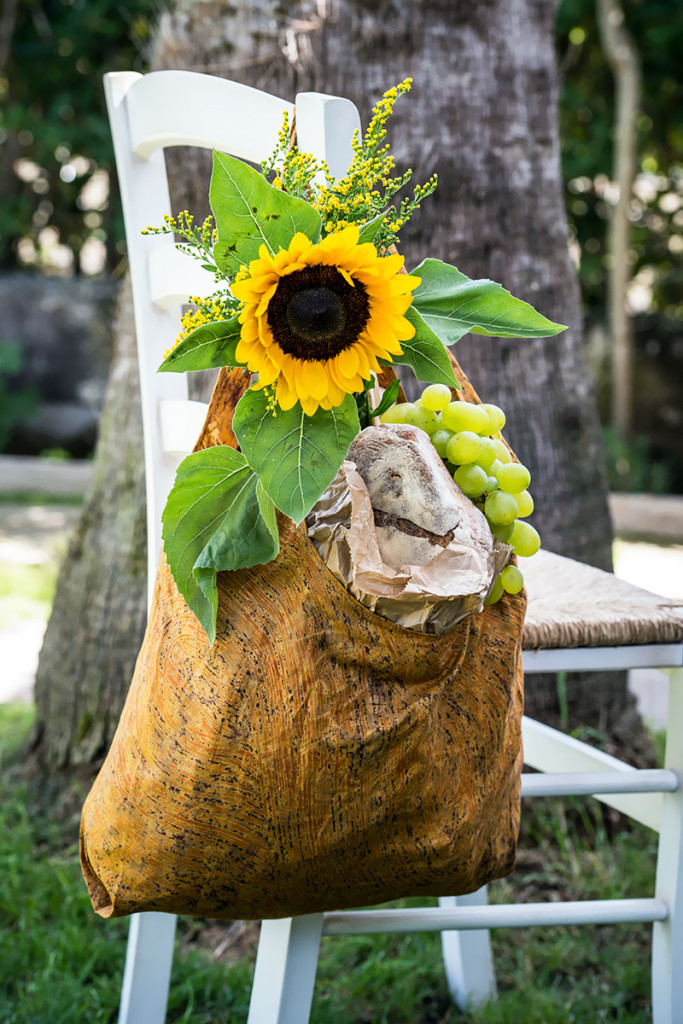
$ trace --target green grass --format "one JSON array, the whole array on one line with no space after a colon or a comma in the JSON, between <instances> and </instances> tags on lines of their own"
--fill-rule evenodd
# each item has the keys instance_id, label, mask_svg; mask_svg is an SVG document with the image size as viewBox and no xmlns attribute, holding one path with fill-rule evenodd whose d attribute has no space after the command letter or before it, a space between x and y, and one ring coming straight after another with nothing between
<instances>
[{"instance_id":1,"label":"green grass","mask_svg":"<svg viewBox=\"0 0 683 1024\"><path fill-rule=\"evenodd\" d=\"M35 619L48 620L51 611L59 566L57 560L53 559L40 564L17 564L6 562L0 563L0 629L6 628L21 619Z\"/></svg>"},{"instance_id":2,"label":"green grass","mask_svg":"<svg viewBox=\"0 0 683 1024\"><path fill-rule=\"evenodd\" d=\"M83 495L76 493L57 494L39 490L1 490L0 495L0 505L12 505L16 504L27 505L40 505L79 506L83 504Z\"/></svg>"},{"instance_id":3,"label":"green grass","mask_svg":"<svg viewBox=\"0 0 683 1024\"><path fill-rule=\"evenodd\" d=\"M437 934L322 939L311 1024L558 1024L606 1022L645 1024L650 1021L650 928L622 925L605 927L499 930L492 937L500 998L471 1016L454 1009L448 995ZM93 913L79 871L77 851L78 808L83 795L77 789L54 810L43 786L38 792L22 764L22 742L30 732L32 713L25 705L0 707L0 944L0 1024L72 1024L116 1021L128 922L101 920ZM586 801L568 800L559 805L546 801L526 802L518 869L509 879L491 885L492 901L652 895L654 840L648 829L625 829L620 819L608 812L585 811ZM238 1024L246 1019L253 967L255 931L252 925L230 945L227 923L180 921L178 950L174 963L168 1021L192 1024ZM217 946L229 946L217 959Z\"/></svg>"}]
</instances>

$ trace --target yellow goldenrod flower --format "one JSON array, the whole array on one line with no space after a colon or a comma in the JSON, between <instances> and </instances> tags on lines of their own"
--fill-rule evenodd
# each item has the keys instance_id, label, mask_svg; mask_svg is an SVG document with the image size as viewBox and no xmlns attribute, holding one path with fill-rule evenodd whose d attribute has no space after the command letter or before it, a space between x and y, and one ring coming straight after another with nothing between
<instances>
[{"instance_id":1,"label":"yellow goldenrod flower","mask_svg":"<svg viewBox=\"0 0 683 1024\"><path fill-rule=\"evenodd\" d=\"M404 257L396 255L380 257L372 243L358 244L359 230L354 224L334 232L315 245L302 233L296 233L288 247L273 255L262 245L258 258L249 264L249 277L232 284L233 295L246 304L240 316L241 337L236 350L237 359L259 375L258 388L276 386L276 403L286 411L298 401L309 417L320 407L328 410L341 404L346 395L363 390L363 382L380 370L379 359L391 361L393 355L403 354L400 342L414 336L414 328L404 316L413 299L411 293L421 279L400 273Z\"/></svg>"}]
</instances>

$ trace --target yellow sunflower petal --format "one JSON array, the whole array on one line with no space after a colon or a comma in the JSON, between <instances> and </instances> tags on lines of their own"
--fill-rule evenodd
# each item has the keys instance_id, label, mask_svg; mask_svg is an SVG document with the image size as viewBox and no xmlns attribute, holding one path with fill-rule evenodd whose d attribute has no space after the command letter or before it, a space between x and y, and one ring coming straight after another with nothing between
<instances>
[{"instance_id":1,"label":"yellow sunflower petal","mask_svg":"<svg viewBox=\"0 0 683 1024\"><path fill-rule=\"evenodd\" d=\"M352 377L358 370L360 361L359 356L358 346L354 346L339 353L336 358L338 366L345 377Z\"/></svg>"},{"instance_id":2,"label":"yellow sunflower petal","mask_svg":"<svg viewBox=\"0 0 683 1024\"><path fill-rule=\"evenodd\" d=\"M342 230L328 235L308 252L305 257L307 265L315 265L320 263L335 264L345 260L357 245L359 234L358 226L352 225Z\"/></svg>"},{"instance_id":3,"label":"yellow sunflower petal","mask_svg":"<svg viewBox=\"0 0 683 1024\"><path fill-rule=\"evenodd\" d=\"M297 261L307 252L312 248L312 244L305 234L301 232L297 232L292 239L287 250L291 258Z\"/></svg>"},{"instance_id":4,"label":"yellow sunflower petal","mask_svg":"<svg viewBox=\"0 0 683 1024\"><path fill-rule=\"evenodd\" d=\"M337 268L339 272L346 281L351 287L355 287L355 283L353 279L349 273L344 269L341 266Z\"/></svg>"},{"instance_id":5,"label":"yellow sunflower petal","mask_svg":"<svg viewBox=\"0 0 683 1024\"><path fill-rule=\"evenodd\" d=\"M300 395L299 398L300 403L305 414L309 416L313 416L321 403L319 401L305 395Z\"/></svg>"},{"instance_id":6,"label":"yellow sunflower petal","mask_svg":"<svg viewBox=\"0 0 683 1024\"><path fill-rule=\"evenodd\" d=\"M257 318L259 340L264 349L269 347L273 341L273 337L267 322L267 318L265 315Z\"/></svg>"},{"instance_id":7,"label":"yellow sunflower petal","mask_svg":"<svg viewBox=\"0 0 683 1024\"><path fill-rule=\"evenodd\" d=\"M276 393L276 400L279 406L285 411L289 410L296 404L298 397L294 388L290 386L286 378L282 374L278 381Z\"/></svg>"},{"instance_id":8,"label":"yellow sunflower petal","mask_svg":"<svg viewBox=\"0 0 683 1024\"><path fill-rule=\"evenodd\" d=\"M242 338L238 342L235 349L235 355L238 362L249 366L250 362L254 357L254 347Z\"/></svg>"},{"instance_id":9,"label":"yellow sunflower petal","mask_svg":"<svg viewBox=\"0 0 683 1024\"><path fill-rule=\"evenodd\" d=\"M299 371L297 375L299 386L300 399L302 394L308 394L318 401L324 397L327 392L328 384L328 377L323 363L312 360L309 360L300 362Z\"/></svg>"},{"instance_id":10,"label":"yellow sunflower petal","mask_svg":"<svg viewBox=\"0 0 683 1024\"><path fill-rule=\"evenodd\" d=\"M280 374L280 368L267 357L259 363L258 371L259 377L259 383L261 387L270 385L276 381Z\"/></svg>"},{"instance_id":11,"label":"yellow sunflower petal","mask_svg":"<svg viewBox=\"0 0 683 1024\"><path fill-rule=\"evenodd\" d=\"M277 281L266 289L255 312L255 316L258 318L263 317L266 312L269 303L277 289L278 283Z\"/></svg>"}]
</instances>

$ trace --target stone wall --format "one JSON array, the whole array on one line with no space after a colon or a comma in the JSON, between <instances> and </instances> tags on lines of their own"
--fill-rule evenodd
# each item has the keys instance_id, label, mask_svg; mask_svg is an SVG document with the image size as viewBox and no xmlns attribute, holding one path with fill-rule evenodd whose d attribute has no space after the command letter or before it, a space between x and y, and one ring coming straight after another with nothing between
<instances>
[{"instance_id":1,"label":"stone wall","mask_svg":"<svg viewBox=\"0 0 683 1024\"><path fill-rule=\"evenodd\" d=\"M0 344L19 346L22 367L7 380L10 394L35 393L35 409L15 423L5 450L11 454L34 455L51 448L62 448L78 458L88 455L94 447L112 351L111 323L118 285L109 279L55 278L32 274L11 273L0 275Z\"/></svg>"}]
</instances>

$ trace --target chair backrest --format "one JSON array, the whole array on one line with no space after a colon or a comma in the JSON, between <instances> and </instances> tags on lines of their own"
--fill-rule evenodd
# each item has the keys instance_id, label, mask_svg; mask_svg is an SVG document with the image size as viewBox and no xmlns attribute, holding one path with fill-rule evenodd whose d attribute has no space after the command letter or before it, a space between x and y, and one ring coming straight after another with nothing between
<instances>
[{"instance_id":1,"label":"chair backrest","mask_svg":"<svg viewBox=\"0 0 683 1024\"><path fill-rule=\"evenodd\" d=\"M299 93L294 104L237 83L186 71L160 71L143 76L132 72L106 74L105 88L121 192L132 284L141 387L147 495L149 593L150 599L161 543L161 514L180 459L191 450L204 421L204 403L189 402L186 375L155 372L180 331L181 306L190 295L207 295L216 289L214 279L192 258L178 251L171 235L141 235L147 225L158 226L172 212L163 150L170 146L186 145L218 150L258 164L273 152L285 113L296 116L298 147L325 161L334 177L343 176L353 156L351 143L354 131L360 127L358 112L349 100L316 93Z\"/></svg>"}]
</instances>

